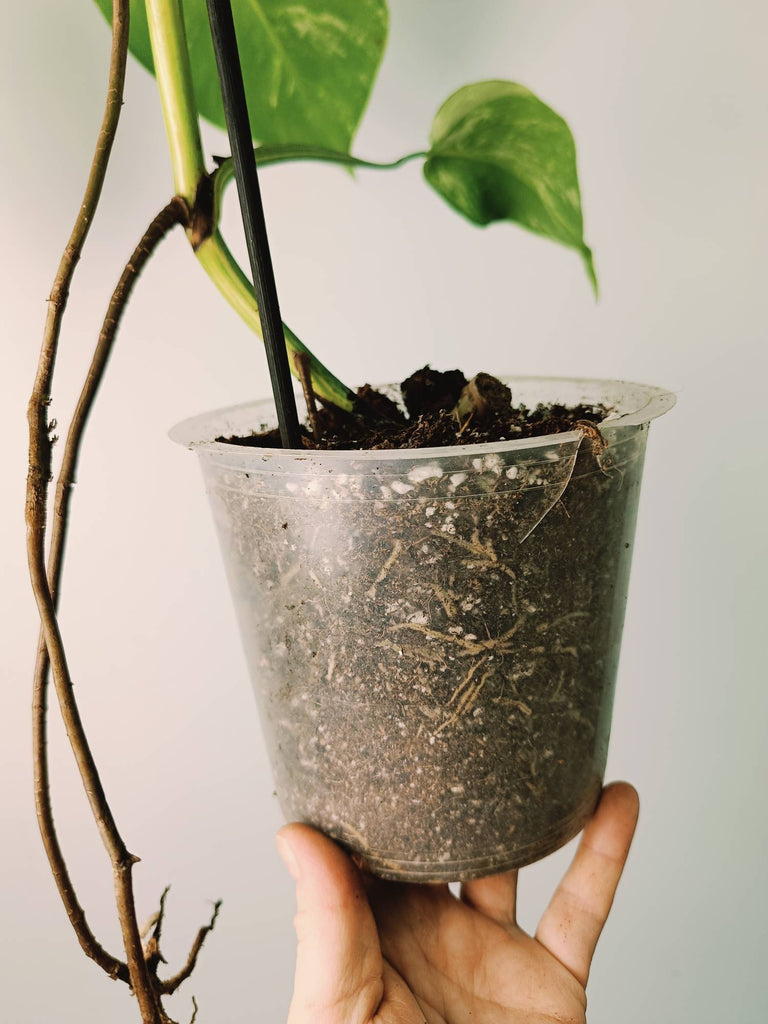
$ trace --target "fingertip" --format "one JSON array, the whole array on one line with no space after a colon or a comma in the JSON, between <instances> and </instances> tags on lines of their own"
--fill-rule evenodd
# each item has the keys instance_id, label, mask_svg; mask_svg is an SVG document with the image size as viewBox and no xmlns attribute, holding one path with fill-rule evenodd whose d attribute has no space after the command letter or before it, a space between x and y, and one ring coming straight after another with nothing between
<instances>
[{"instance_id":1,"label":"fingertip","mask_svg":"<svg viewBox=\"0 0 768 1024\"><path fill-rule=\"evenodd\" d=\"M289 872L296 882L299 880L300 874L299 864L290 841L291 837L288 829L282 829L275 835L275 843L279 854Z\"/></svg>"},{"instance_id":2,"label":"fingertip","mask_svg":"<svg viewBox=\"0 0 768 1024\"><path fill-rule=\"evenodd\" d=\"M314 841L314 835L325 838L312 827L299 822L291 822L281 827L275 835L275 841L280 851L290 848L293 853L295 849L303 850Z\"/></svg>"},{"instance_id":3,"label":"fingertip","mask_svg":"<svg viewBox=\"0 0 768 1024\"><path fill-rule=\"evenodd\" d=\"M639 812L639 797L634 787L627 782L613 782L604 788L594 815L584 828L580 846L610 859L623 866L628 856L635 834Z\"/></svg>"},{"instance_id":4,"label":"fingertip","mask_svg":"<svg viewBox=\"0 0 768 1024\"><path fill-rule=\"evenodd\" d=\"M285 825L276 833L276 842L290 847L295 857L301 861L314 856L329 856L347 859L347 855L334 841L319 830L309 825L298 822L294 822Z\"/></svg>"},{"instance_id":5,"label":"fingertip","mask_svg":"<svg viewBox=\"0 0 768 1024\"><path fill-rule=\"evenodd\" d=\"M636 789L630 782L623 780L615 780L605 786L603 791L603 795L610 794L612 799L621 799L621 800L634 803L634 805L639 806L639 795Z\"/></svg>"},{"instance_id":6,"label":"fingertip","mask_svg":"<svg viewBox=\"0 0 768 1024\"><path fill-rule=\"evenodd\" d=\"M318 830L308 825L295 822L281 828L275 838L277 848L289 871L302 889L313 889L318 895L325 893L330 897L333 893L363 891L359 871L345 851L335 842Z\"/></svg>"},{"instance_id":7,"label":"fingertip","mask_svg":"<svg viewBox=\"0 0 768 1024\"><path fill-rule=\"evenodd\" d=\"M636 824L639 816L640 808L640 800L638 792L631 783L624 781L616 781L607 785L603 790L598 807L598 811L604 813L608 811L614 816L624 819L628 823Z\"/></svg>"}]
</instances>

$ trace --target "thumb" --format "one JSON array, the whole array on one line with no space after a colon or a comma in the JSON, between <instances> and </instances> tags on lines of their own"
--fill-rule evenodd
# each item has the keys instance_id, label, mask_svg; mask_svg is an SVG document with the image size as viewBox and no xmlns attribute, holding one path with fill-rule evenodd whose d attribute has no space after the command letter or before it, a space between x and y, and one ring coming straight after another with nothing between
<instances>
[{"instance_id":1,"label":"thumb","mask_svg":"<svg viewBox=\"0 0 768 1024\"><path fill-rule=\"evenodd\" d=\"M359 871L345 853L332 841L307 825L293 824L281 829L276 838L278 849L288 869L296 880L297 912L295 920L298 943L294 993L288 1020L290 1024L365 1024L376 1012L383 996L383 963L378 934Z\"/></svg>"}]
</instances>

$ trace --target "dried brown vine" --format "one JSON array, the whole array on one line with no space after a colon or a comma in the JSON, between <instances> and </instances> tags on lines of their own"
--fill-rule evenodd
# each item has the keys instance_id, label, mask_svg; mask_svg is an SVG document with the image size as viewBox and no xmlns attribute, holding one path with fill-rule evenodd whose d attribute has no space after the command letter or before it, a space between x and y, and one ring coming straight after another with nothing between
<instances>
[{"instance_id":1,"label":"dried brown vine","mask_svg":"<svg viewBox=\"0 0 768 1024\"><path fill-rule=\"evenodd\" d=\"M112 295L89 371L68 433L56 494L48 564L44 557L54 420L48 421L48 408L62 322L72 280L99 200L118 123L124 85L129 25L128 0L114 0L112 41L107 102L83 202L60 263L51 292L38 367L28 409L30 443L26 506L27 548L30 573L41 622L34 682L33 707L33 733L36 809L43 842L60 895L83 951L111 976L129 983L137 998L143 1024L165 1024L169 1020L161 1004L161 995L175 990L192 971L202 943L215 922L218 904L210 923L199 931L185 967L174 977L164 982L156 974L160 962L159 941L164 905L163 899L153 939L144 947L136 915L131 868L138 858L128 851L109 807L78 710L57 618L57 604L69 512L69 501L75 478L80 445L129 294L151 253L174 225L190 223L190 212L185 201L175 196L153 220L129 260ZM47 757L47 688L49 671L53 677L60 710L91 809L113 867L116 901L126 955L126 962L108 952L92 933L73 885L56 832L50 796L50 781Z\"/></svg>"}]
</instances>

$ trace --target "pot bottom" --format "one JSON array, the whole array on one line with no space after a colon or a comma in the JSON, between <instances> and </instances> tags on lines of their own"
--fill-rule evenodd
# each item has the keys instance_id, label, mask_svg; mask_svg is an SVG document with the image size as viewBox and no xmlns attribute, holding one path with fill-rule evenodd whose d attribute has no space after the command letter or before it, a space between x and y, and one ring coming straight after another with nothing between
<instances>
[{"instance_id":1,"label":"pot bottom","mask_svg":"<svg viewBox=\"0 0 768 1024\"><path fill-rule=\"evenodd\" d=\"M341 836L333 837L349 849L357 863L365 870L385 880L416 883L437 883L442 884L471 880L523 867L542 859L562 847L580 832L593 815L602 789L602 782L597 779L573 811L539 838L525 845L487 855L458 860L438 862L403 861L357 850Z\"/></svg>"}]
</instances>

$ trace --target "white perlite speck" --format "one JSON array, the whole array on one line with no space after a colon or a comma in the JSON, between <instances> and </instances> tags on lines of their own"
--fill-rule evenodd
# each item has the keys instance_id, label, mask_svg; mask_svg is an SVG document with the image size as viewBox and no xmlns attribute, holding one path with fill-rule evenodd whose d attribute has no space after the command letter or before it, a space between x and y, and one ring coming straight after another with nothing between
<instances>
[{"instance_id":1,"label":"white perlite speck","mask_svg":"<svg viewBox=\"0 0 768 1024\"><path fill-rule=\"evenodd\" d=\"M439 465L433 464L420 465L416 466L408 475L408 479L415 484L431 478L439 478L444 474Z\"/></svg>"},{"instance_id":2,"label":"white perlite speck","mask_svg":"<svg viewBox=\"0 0 768 1024\"><path fill-rule=\"evenodd\" d=\"M399 494L404 494L413 490L413 486L402 481L398 480L395 480L390 484L392 491Z\"/></svg>"}]
</instances>

